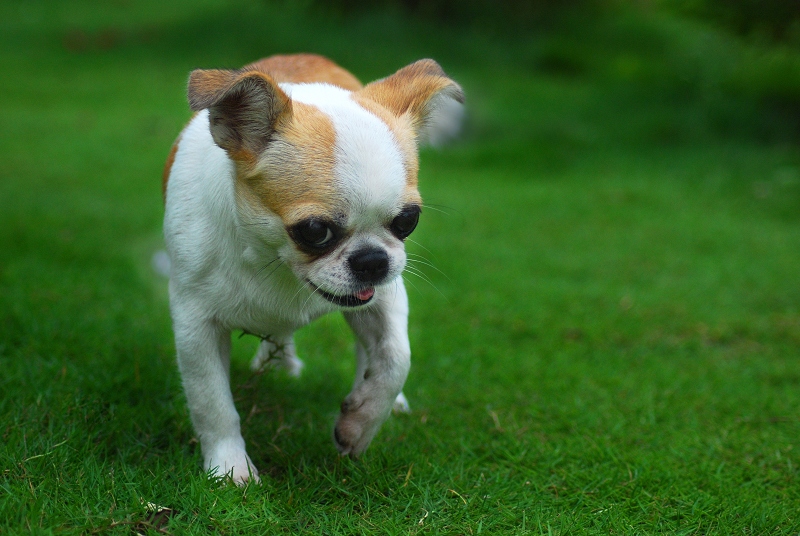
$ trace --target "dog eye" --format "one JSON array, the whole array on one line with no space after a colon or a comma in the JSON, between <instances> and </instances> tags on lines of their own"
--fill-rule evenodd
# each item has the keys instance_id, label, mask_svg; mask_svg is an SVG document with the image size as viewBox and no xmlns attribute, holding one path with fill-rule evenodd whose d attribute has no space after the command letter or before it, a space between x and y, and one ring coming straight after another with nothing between
<instances>
[{"instance_id":1,"label":"dog eye","mask_svg":"<svg viewBox=\"0 0 800 536\"><path fill-rule=\"evenodd\" d=\"M292 238L303 246L310 247L316 249L322 249L329 245L334 238L334 234L331 228L324 223L313 219L301 223L295 226L292 230Z\"/></svg>"},{"instance_id":2,"label":"dog eye","mask_svg":"<svg viewBox=\"0 0 800 536\"><path fill-rule=\"evenodd\" d=\"M401 213L393 219L390 225L391 232L398 238L403 240L409 236L415 229L418 223L420 212L420 208L414 204L403 209Z\"/></svg>"}]
</instances>

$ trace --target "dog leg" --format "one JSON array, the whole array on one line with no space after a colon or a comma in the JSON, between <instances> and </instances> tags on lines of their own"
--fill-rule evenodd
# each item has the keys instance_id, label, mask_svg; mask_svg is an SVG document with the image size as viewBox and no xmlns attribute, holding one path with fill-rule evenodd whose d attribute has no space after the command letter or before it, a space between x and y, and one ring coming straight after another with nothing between
<instances>
[{"instance_id":1,"label":"dog leg","mask_svg":"<svg viewBox=\"0 0 800 536\"><path fill-rule=\"evenodd\" d=\"M356 376L353 388L341 405L341 412L334 431L336 446L342 455L358 456L364 451L389 415L400 395L410 367L410 348L407 332L408 305L406 292L400 277L395 280L396 289L388 289L375 299L379 300L370 309L345 313L345 317L358 339Z\"/></svg>"},{"instance_id":2,"label":"dog leg","mask_svg":"<svg viewBox=\"0 0 800 536\"><path fill-rule=\"evenodd\" d=\"M269 367L275 367L285 369L289 375L296 378L300 376L304 367L304 362L297 357L292 335L278 340L279 351L275 343L263 339L250 365L251 370L256 371L262 370Z\"/></svg>"},{"instance_id":3,"label":"dog leg","mask_svg":"<svg viewBox=\"0 0 800 536\"><path fill-rule=\"evenodd\" d=\"M179 314L174 314L174 323L179 367L192 421L200 443L204 459L204 468L220 476L227 475L239 486L251 480L259 483L258 472L246 452L245 445L240 429L240 418L235 408L230 386L229 366L230 362L230 333L212 321L198 322L182 322Z\"/></svg>"}]
</instances>

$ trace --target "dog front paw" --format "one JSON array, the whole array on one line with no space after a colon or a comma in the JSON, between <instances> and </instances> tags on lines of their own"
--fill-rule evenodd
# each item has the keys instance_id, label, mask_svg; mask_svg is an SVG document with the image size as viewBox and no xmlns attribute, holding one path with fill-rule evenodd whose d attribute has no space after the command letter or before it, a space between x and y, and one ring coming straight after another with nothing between
<instances>
[{"instance_id":1,"label":"dog front paw","mask_svg":"<svg viewBox=\"0 0 800 536\"><path fill-rule=\"evenodd\" d=\"M238 445L233 442L222 442L214 448L209 456L207 456L204 465L205 469L215 476L230 478L237 486L243 486L251 482L260 484L260 480L257 469L250 459L243 447Z\"/></svg>"},{"instance_id":2,"label":"dog front paw","mask_svg":"<svg viewBox=\"0 0 800 536\"><path fill-rule=\"evenodd\" d=\"M334 429L334 441L341 455L348 455L355 458L365 451L390 413L392 404L381 404L374 400L362 399L349 395L342 404L341 412Z\"/></svg>"}]
</instances>

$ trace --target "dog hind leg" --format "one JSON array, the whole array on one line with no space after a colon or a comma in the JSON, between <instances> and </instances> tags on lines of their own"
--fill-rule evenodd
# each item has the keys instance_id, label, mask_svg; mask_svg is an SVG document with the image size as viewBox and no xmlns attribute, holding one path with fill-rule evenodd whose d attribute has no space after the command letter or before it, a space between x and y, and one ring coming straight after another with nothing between
<instances>
[{"instance_id":1,"label":"dog hind leg","mask_svg":"<svg viewBox=\"0 0 800 536\"><path fill-rule=\"evenodd\" d=\"M262 340L251 362L250 367L252 371L257 371L272 367L281 368L287 371L288 374L293 377L300 377L305 366L302 360L297 357L293 336L278 338L277 343L266 339Z\"/></svg>"}]
</instances>

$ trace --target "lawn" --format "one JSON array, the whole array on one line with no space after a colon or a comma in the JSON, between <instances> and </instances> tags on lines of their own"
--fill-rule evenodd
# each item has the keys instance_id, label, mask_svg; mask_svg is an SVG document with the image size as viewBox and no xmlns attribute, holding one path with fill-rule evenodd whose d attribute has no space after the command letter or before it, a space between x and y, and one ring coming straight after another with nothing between
<instances>
[{"instance_id":1,"label":"lawn","mask_svg":"<svg viewBox=\"0 0 800 536\"><path fill-rule=\"evenodd\" d=\"M742 40L715 28L640 7L597 16L565 15L536 31L499 36L488 29L443 25L388 11L343 15L284 2L204 1L14 2L0 6L0 534L157 534L798 534L800 528L800 133L797 129L800 53L788 47ZM412 369L405 390L414 412L391 418L361 460L339 458L331 440L333 422L354 374L353 339L340 316L325 317L298 333L298 349L307 366L300 380L275 372L253 377L247 363L258 342L250 335L235 339L231 378L251 456L261 471L263 485L241 489L203 474L175 363L165 280L151 268L151 256L162 247L160 173L171 143L190 115L185 98L186 75L194 67L238 67L263 55L309 50L328 55L364 80L379 78L420 57L434 57L465 89L469 114L462 138L447 148L422 152L420 182L427 208L408 248L420 261L406 278L411 304Z\"/></svg>"}]
</instances>

